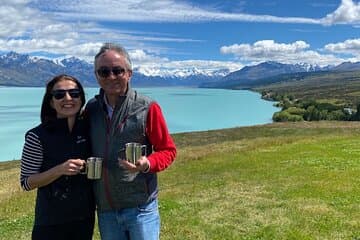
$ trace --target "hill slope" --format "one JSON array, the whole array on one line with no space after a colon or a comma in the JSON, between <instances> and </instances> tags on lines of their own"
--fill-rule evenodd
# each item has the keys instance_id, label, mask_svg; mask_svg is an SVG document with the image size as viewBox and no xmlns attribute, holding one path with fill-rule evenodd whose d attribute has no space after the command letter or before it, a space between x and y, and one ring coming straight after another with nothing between
<instances>
[{"instance_id":1,"label":"hill slope","mask_svg":"<svg viewBox=\"0 0 360 240\"><path fill-rule=\"evenodd\" d=\"M285 75L277 77L276 81L271 82L272 79L264 79L263 83L259 83L250 87L252 89L259 92L266 91L272 91L281 94L289 93L293 95L298 99L309 99L309 98L341 103L355 107L356 105L360 103L360 71L346 71L344 72L327 72L319 73L293 74ZM233 88L239 88L239 86L233 86Z\"/></svg>"},{"instance_id":2,"label":"hill slope","mask_svg":"<svg viewBox=\"0 0 360 240\"><path fill-rule=\"evenodd\" d=\"M359 152L356 146L360 145L360 122L303 122L301 123L281 123L204 132L175 134L174 138L178 148L178 158L169 169L159 175L160 194L159 199L160 212L162 220L161 239L167 240L220 239L280 239L360 239L360 181L358 173L360 172ZM24 193L19 189L18 176L19 166L17 161L0 163L0 178L2 182L0 189L0 239L29 239L33 220L34 192ZM96 228L94 239L100 239Z\"/></svg>"}]
</instances>

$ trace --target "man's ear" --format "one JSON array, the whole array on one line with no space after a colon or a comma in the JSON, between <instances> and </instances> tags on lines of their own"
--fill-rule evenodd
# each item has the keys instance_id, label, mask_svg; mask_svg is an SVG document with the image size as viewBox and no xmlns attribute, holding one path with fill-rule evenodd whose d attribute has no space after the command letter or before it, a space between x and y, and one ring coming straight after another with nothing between
<instances>
[{"instance_id":1,"label":"man's ear","mask_svg":"<svg viewBox=\"0 0 360 240\"><path fill-rule=\"evenodd\" d=\"M132 70L128 70L129 78L133 77L132 76L133 71Z\"/></svg>"}]
</instances>

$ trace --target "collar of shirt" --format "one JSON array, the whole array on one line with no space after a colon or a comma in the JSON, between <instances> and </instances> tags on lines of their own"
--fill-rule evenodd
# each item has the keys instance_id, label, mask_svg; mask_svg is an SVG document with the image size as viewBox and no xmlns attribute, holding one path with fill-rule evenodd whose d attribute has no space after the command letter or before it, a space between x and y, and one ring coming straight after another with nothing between
<instances>
[{"instance_id":1,"label":"collar of shirt","mask_svg":"<svg viewBox=\"0 0 360 240\"><path fill-rule=\"evenodd\" d=\"M107 113L109 118L111 119L114 111L114 109L108 102L106 95L104 93L103 99L106 107ZM118 104L121 106L124 102L125 98L126 100L126 95L122 95L121 97L120 95L117 103Z\"/></svg>"},{"instance_id":2,"label":"collar of shirt","mask_svg":"<svg viewBox=\"0 0 360 240\"><path fill-rule=\"evenodd\" d=\"M106 106L108 116L111 120L113 113L114 109L108 102L106 95L104 93L103 99L104 97L104 102Z\"/></svg>"}]
</instances>

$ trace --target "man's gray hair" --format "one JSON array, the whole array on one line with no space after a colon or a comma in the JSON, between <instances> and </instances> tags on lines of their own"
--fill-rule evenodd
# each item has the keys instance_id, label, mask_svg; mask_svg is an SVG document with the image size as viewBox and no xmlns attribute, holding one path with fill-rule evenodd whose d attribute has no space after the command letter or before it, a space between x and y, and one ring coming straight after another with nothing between
<instances>
[{"instance_id":1,"label":"man's gray hair","mask_svg":"<svg viewBox=\"0 0 360 240\"><path fill-rule=\"evenodd\" d=\"M97 58L101 55L107 51L112 50L118 53L124 57L127 65L128 70L132 70L132 65L130 57L128 53L125 48L118 44L112 43L104 43L101 47L99 51L95 56L94 62L95 68L96 69L97 62Z\"/></svg>"}]
</instances>

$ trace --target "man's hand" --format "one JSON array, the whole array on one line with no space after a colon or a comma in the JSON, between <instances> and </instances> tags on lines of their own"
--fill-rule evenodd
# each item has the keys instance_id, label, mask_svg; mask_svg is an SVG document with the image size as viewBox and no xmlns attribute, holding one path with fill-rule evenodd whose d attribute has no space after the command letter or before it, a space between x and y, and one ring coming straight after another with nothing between
<instances>
[{"instance_id":1,"label":"man's hand","mask_svg":"<svg viewBox=\"0 0 360 240\"><path fill-rule=\"evenodd\" d=\"M137 160L135 164L131 163L124 159L120 159L118 160L119 164L119 166L130 171L131 172L148 172L150 167L150 163L146 156L142 156L141 158Z\"/></svg>"}]
</instances>

